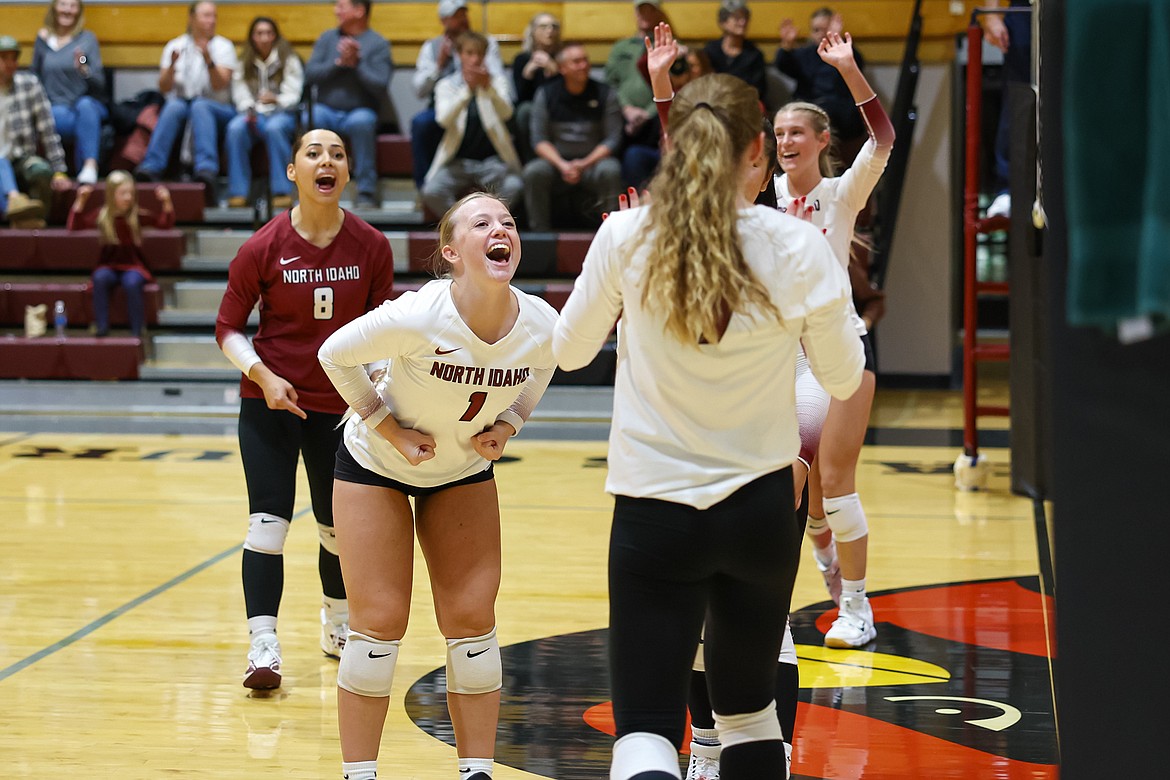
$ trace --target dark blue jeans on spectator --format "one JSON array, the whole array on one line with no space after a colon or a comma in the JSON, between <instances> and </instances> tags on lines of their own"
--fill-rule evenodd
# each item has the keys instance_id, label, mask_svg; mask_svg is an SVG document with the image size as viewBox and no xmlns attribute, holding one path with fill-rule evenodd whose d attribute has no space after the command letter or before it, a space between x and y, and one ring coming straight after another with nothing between
<instances>
[{"instance_id":1,"label":"dark blue jeans on spectator","mask_svg":"<svg viewBox=\"0 0 1170 780\"><path fill-rule=\"evenodd\" d=\"M252 174L250 153L256 142L264 142L267 151L271 194L275 196L289 195L293 187L286 174L287 166L291 161L291 144L296 124L296 117L292 112L278 111L268 115L256 114L254 124L246 114L238 114L228 123L225 144L228 160L228 197L244 197L248 195Z\"/></svg>"},{"instance_id":2,"label":"dark blue jeans on spectator","mask_svg":"<svg viewBox=\"0 0 1170 780\"><path fill-rule=\"evenodd\" d=\"M107 335L109 330L109 306L112 289L120 284L125 289L131 333L137 337L142 335L145 317L144 289L147 279L137 270L119 271L107 266L96 268L92 275L93 289L93 305L96 331L99 336Z\"/></svg>"},{"instance_id":3,"label":"dark blue jeans on spectator","mask_svg":"<svg viewBox=\"0 0 1170 780\"><path fill-rule=\"evenodd\" d=\"M421 111L412 118L410 138L412 157L413 177L416 188L421 191L423 182L441 142L445 131L437 122L434 108L428 108Z\"/></svg>"},{"instance_id":4,"label":"dark blue jeans on spectator","mask_svg":"<svg viewBox=\"0 0 1170 780\"><path fill-rule=\"evenodd\" d=\"M7 206L7 199L8 193L18 189L15 171L11 162L7 157L0 157L0 217L6 216Z\"/></svg>"},{"instance_id":5,"label":"dark blue jeans on spectator","mask_svg":"<svg viewBox=\"0 0 1170 780\"><path fill-rule=\"evenodd\" d=\"M100 101L85 94L72 105L52 105L52 112L57 131L63 141L73 141L75 145L75 167L77 171L81 170L86 160L99 160L102 124L109 116L108 108Z\"/></svg>"},{"instance_id":6,"label":"dark blue jeans on spectator","mask_svg":"<svg viewBox=\"0 0 1170 780\"><path fill-rule=\"evenodd\" d=\"M194 144L194 169L197 173L208 172L219 174L219 144L220 134L232 117L236 115L234 106L206 98L197 98L191 101L173 97L166 100L148 146L145 158L139 166L139 170L160 176L167 168L175 143L179 140L188 120L192 122L192 132Z\"/></svg>"}]
</instances>

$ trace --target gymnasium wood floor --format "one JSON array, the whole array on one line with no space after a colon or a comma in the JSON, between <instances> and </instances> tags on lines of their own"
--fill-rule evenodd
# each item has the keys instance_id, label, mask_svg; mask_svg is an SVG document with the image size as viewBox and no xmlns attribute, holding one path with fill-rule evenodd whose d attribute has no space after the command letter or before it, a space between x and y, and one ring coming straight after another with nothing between
<instances>
[{"instance_id":1,"label":"gymnasium wood floor","mask_svg":"<svg viewBox=\"0 0 1170 780\"><path fill-rule=\"evenodd\" d=\"M269 697L252 695L239 685L247 651L239 568L246 504L236 441L230 436L15 433L0 433L0 511L5 519L0 594L0 778L89 777L339 778L333 661L319 652L316 535L303 487L286 552L286 587L280 624L286 684ZM988 421L985 452L996 467L988 492L956 493L949 469L958 453L959 399L955 393L879 391L870 443L862 453L859 486L871 524L869 587L879 625L878 640L863 651L827 651L819 639L834 614L807 549L792 607L803 685L793 776L804 778L1056 778L1058 773L1046 634L1048 598L1041 593L1033 506L1008 492L1005 422ZM495 778L607 778L609 710L605 676L606 550L611 501L603 492L605 442L521 439L507 449L516 460L497 467L504 522L504 578L497 611L507 679ZM429 588L419 559L412 619L397 671L381 760L383 778L455 778L454 749L442 699L443 644L431 613Z\"/></svg>"}]
</instances>

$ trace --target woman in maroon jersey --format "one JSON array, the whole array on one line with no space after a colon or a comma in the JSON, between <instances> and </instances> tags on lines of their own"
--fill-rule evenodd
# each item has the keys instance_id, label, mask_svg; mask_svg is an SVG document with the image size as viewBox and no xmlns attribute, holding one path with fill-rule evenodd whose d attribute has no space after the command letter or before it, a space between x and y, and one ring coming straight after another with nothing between
<instances>
[{"instance_id":1,"label":"woman in maroon jersey","mask_svg":"<svg viewBox=\"0 0 1170 780\"><path fill-rule=\"evenodd\" d=\"M333 530L332 499L334 462L341 435L340 421L347 408L315 358L319 347L335 330L391 297L394 261L385 235L338 205L350 176L348 152L338 134L325 130L309 130L295 142L287 175L297 188L300 204L276 217L244 243L230 265L228 286L217 317L216 339L224 353L242 373L239 439L249 498L249 528L243 545L243 584L251 645L243 685L255 689L276 688L281 682L280 646L276 634L277 613L283 588L283 546L294 511L298 454L304 459L320 541L319 568L323 592L321 648L328 655L339 658L348 630L348 607ZM255 303L259 302L260 324L251 342L243 333Z\"/></svg>"}]
</instances>

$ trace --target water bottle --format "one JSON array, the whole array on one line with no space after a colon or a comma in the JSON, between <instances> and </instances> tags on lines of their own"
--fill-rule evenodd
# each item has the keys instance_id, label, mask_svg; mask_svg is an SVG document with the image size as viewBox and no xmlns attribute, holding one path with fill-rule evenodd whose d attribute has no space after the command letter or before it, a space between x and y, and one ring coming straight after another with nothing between
<instances>
[{"instance_id":1,"label":"water bottle","mask_svg":"<svg viewBox=\"0 0 1170 780\"><path fill-rule=\"evenodd\" d=\"M57 300L54 306L54 320L57 338L65 338L66 334L66 328L68 323L65 305L63 300Z\"/></svg>"}]
</instances>

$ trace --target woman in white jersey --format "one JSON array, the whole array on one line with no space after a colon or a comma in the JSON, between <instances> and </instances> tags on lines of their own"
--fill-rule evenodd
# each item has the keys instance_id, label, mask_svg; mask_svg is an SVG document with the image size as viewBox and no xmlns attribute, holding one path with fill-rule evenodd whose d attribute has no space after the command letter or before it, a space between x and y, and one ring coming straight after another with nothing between
<instances>
[{"instance_id":1,"label":"woman in white jersey","mask_svg":"<svg viewBox=\"0 0 1170 780\"><path fill-rule=\"evenodd\" d=\"M797 565L800 530L795 518L791 466L799 452L792 377L798 342L803 338L815 373L834 394L847 398L859 383L864 355L845 315L849 282L819 230L743 198L739 183L763 147L757 92L736 77L714 74L689 83L675 98L669 117L671 142L652 185L652 205L611 214L597 234L556 328L554 347L561 368L576 369L593 359L621 314L607 490L616 496L609 562L611 683L617 737L609 776L615 780L661 780L679 777L678 752L683 736L690 669L705 621L705 655L712 705L723 739L723 778L783 777L785 755L773 699L776 666Z\"/></svg>"},{"instance_id":2,"label":"woman in white jersey","mask_svg":"<svg viewBox=\"0 0 1170 780\"><path fill-rule=\"evenodd\" d=\"M850 168L839 177L834 177L829 157L831 141L828 114L811 103L789 103L774 117L781 173L776 182L778 207L823 229L842 268L848 268L855 222L885 168L894 142L894 130L878 99L854 60L851 37L830 32L817 49L822 59L839 70L859 107L870 136ZM811 472L808 534L814 545L814 555L834 601L839 601L839 614L824 638L827 647L858 648L875 639L876 628L865 588L868 526L855 486L856 466L866 431L875 387L873 355L866 326L849 302L849 313L865 346L866 368L860 389L846 400L828 400L819 449Z\"/></svg>"},{"instance_id":3,"label":"woman in white jersey","mask_svg":"<svg viewBox=\"0 0 1170 780\"><path fill-rule=\"evenodd\" d=\"M347 421L335 471L335 522L343 572L349 587L350 631L338 671L338 715L344 776L350 780L373 779L396 660L409 615L415 534L428 564L438 626L447 640L448 704L456 736L460 780L489 780L492 772L502 673L493 609L500 581L500 515L492 467L544 393L555 367L550 343L557 314L548 304L509 285L522 254L514 219L501 200L476 192L453 205L440 222L438 261L448 275L386 303L338 330L318 352L322 366L354 413ZM376 388L361 366L389 358L385 385Z\"/></svg>"}]
</instances>

